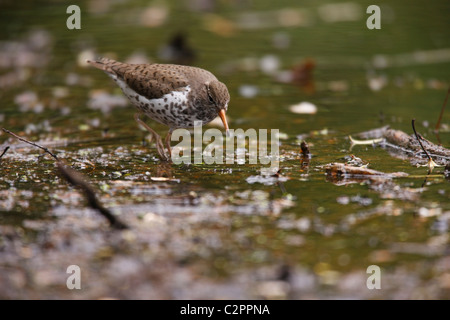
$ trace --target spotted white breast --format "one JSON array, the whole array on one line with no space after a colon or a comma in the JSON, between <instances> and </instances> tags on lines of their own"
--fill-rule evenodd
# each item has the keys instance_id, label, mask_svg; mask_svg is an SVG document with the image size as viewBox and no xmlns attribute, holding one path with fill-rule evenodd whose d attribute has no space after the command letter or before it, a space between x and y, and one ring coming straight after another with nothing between
<instances>
[{"instance_id":1,"label":"spotted white breast","mask_svg":"<svg viewBox=\"0 0 450 320\"><path fill-rule=\"evenodd\" d=\"M165 95L157 99L149 99L137 93L132 89L122 80L115 75L108 74L119 86L131 102L134 105L142 112L152 119L158 122L166 125L172 128L191 127L195 121L200 121L194 116L196 115L189 112L188 96L191 90L190 86L185 87L178 91L175 91ZM188 122L192 125L185 126Z\"/></svg>"}]
</instances>

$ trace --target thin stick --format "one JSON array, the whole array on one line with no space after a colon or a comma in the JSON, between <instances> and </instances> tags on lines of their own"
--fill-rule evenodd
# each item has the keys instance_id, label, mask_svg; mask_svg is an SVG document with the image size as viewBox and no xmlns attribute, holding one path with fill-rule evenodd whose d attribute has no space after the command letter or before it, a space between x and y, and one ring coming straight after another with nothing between
<instances>
[{"instance_id":1,"label":"thin stick","mask_svg":"<svg viewBox=\"0 0 450 320\"><path fill-rule=\"evenodd\" d=\"M4 128L2 128L3 131L26 143L34 146L43 150L50 155L56 160L58 161L59 160L57 156L54 154L47 148L35 143L25 139L8 130Z\"/></svg>"},{"instance_id":2,"label":"thin stick","mask_svg":"<svg viewBox=\"0 0 450 320\"><path fill-rule=\"evenodd\" d=\"M422 144L418 134L417 133L415 127L415 119L412 119L412 127L417 140L418 141L420 146L425 153L429 160L430 161L432 161L432 159L430 155L425 149Z\"/></svg>"},{"instance_id":3,"label":"thin stick","mask_svg":"<svg viewBox=\"0 0 450 320\"><path fill-rule=\"evenodd\" d=\"M62 175L69 183L83 191L86 197L91 208L98 210L109 222L112 227L118 229L124 229L128 228L127 225L122 222L100 203L97 198L94 190L90 184L85 180L84 176L71 168L67 166L61 161L57 161L57 166L59 171Z\"/></svg>"},{"instance_id":4,"label":"thin stick","mask_svg":"<svg viewBox=\"0 0 450 320\"><path fill-rule=\"evenodd\" d=\"M425 153L428 158L428 161L427 165L429 169L428 174L430 174L437 165L433 160L430 155L425 149L422 144L419 136L416 131L415 126L415 119L412 119L412 124L413 130L417 140L418 140L420 146Z\"/></svg>"},{"instance_id":5,"label":"thin stick","mask_svg":"<svg viewBox=\"0 0 450 320\"><path fill-rule=\"evenodd\" d=\"M449 97L450 91L450 86L447 92L446 97L445 99L442 107L440 113L435 129L436 134L438 132L440 128L440 124L442 119L445 108Z\"/></svg>"},{"instance_id":6,"label":"thin stick","mask_svg":"<svg viewBox=\"0 0 450 320\"><path fill-rule=\"evenodd\" d=\"M124 229L128 228L126 224L123 223L111 213L108 209L104 208L97 198L94 190L81 173L79 173L66 165L63 160L61 160L47 148L33 142L27 140L4 128L2 128L3 131L26 143L34 146L43 150L47 153L51 155L56 161L57 166L61 174L68 182L76 187L79 187L84 193L86 197L91 208L95 209L107 219L112 227L118 229ZM7 148L2 155L6 152Z\"/></svg>"},{"instance_id":7,"label":"thin stick","mask_svg":"<svg viewBox=\"0 0 450 320\"><path fill-rule=\"evenodd\" d=\"M4 150L0 156L0 160L8 150L10 148L8 145Z\"/></svg>"}]
</instances>

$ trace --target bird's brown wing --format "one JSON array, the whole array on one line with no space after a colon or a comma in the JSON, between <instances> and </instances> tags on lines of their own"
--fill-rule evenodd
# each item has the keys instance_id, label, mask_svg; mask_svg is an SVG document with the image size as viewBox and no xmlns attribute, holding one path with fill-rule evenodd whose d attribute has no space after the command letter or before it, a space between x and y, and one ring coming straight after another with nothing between
<instances>
[{"instance_id":1,"label":"bird's brown wing","mask_svg":"<svg viewBox=\"0 0 450 320\"><path fill-rule=\"evenodd\" d=\"M132 89L139 94L144 96L149 99L157 99L173 91L181 90L187 86L188 86L188 82L183 74L178 70L177 66L172 65L171 67L166 65L156 64L116 64L111 66L111 70L120 78Z\"/></svg>"},{"instance_id":2,"label":"bird's brown wing","mask_svg":"<svg viewBox=\"0 0 450 320\"><path fill-rule=\"evenodd\" d=\"M178 65L156 64L129 64L123 63L107 58L101 58L96 60L87 62L93 66L124 81L132 89L139 94L144 96L149 99L157 99L173 91L181 90L189 84L183 72L185 66Z\"/></svg>"}]
</instances>

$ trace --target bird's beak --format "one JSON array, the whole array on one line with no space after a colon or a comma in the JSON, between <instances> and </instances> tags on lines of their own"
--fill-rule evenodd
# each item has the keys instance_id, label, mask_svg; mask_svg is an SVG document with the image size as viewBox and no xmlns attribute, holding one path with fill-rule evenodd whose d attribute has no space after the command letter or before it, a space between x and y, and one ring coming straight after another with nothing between
<instances>
[{"instance_id":1,"label":"bird's beak","mask_svg":"<svg viewBox=\"0 0 450 320\"><path fill-rule=\"evenodd\" d=\"M227 136L229 133L229 129L225 113L225 110L223 109L221 109L219 113L219 115L223 123L226 130Z\"/></svg>"}]
</instances>

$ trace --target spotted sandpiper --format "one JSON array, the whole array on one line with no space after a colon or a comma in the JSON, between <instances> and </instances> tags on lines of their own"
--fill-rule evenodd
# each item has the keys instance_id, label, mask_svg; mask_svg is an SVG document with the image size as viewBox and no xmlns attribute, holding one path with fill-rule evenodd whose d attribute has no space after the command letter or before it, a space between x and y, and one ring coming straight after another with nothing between
<instances>
[{"instance_id":1,"label":"spotted sandpiper","mask_svg":"<svg viewBox=\"0 0 450 320\"><path fill-rule=\"evenodd\" d=\"M225 114L227 110L230 96L226 85L218 80L211 72L197 67L169 64L128 64L105 58L94 61L86 61L90 64L106 73L114 80L134 106L140 111L135 114L135 120L149 131L155 139L158 155L164 160L169 160L171 155L170 140L173 130L180 128L190 128L194 126L194 122L201 121L202 125L209 123L219 115L228 133L228 126ZM165 144L170 156L165 155L164 145L160 136L143 121L138 117L141 113L158 122L169 126L169 131L165 139Z\"/></svg>"}]
</instances>

